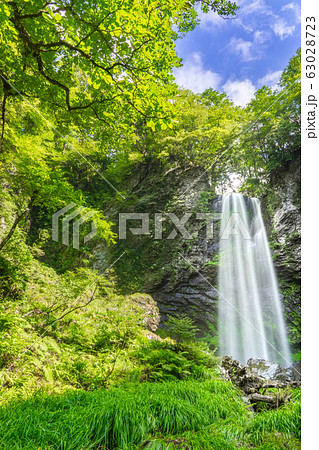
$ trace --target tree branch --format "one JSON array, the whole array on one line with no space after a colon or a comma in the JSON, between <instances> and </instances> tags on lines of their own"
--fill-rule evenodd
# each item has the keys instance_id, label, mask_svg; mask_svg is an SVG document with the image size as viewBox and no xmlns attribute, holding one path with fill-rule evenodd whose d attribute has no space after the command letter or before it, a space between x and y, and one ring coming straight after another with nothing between
<instances>
[{"instance_id":1,"label":"tree branch","mask_svg":"<svg viewBox=\"0 0 319 450\"><path fill-rule=\"evenodd\" d=\"M17 226L23 218L27 218L32 205L34 200L34 198L32 198L29 203L27 208L21 213L17 215L8 233L3 239L0 244L0 252L8 242L12 236Z\"/></svg>"}]
</instances>

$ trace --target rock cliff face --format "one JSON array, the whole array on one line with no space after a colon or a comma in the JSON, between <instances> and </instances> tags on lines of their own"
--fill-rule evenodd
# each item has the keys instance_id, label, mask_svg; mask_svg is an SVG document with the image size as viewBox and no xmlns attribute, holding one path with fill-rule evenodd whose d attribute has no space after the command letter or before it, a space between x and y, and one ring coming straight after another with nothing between
<instances>
[{"instance_id":1,"label":"rock cliff face","mask_svg":"<svg viewBox=\"0 0 319 450\"><path fill-rule=\"evenodd\" d=\"M190 228L194 234L198 234L197 238L188 241L187 247L181 240L180 255L176 257L176 264L180 267L173 278L169 273L161 280L159 285L152 286L151 291L153 296L157 301L161 314L162 322L166 320L168 315L185 314L192 318L203 334L216 328L217 308L218 295L215 289L217 284L219 242L219 221L216 217L213 222L213 238L207 238L206 229L206 224L200 223L190 223ZM213 200L208 200L203 209L207 213L220 212L221 203L220 198L211 191ZM199 211L197 199L193 203L188 205L191 210ZM195 227L199 229L194 230Z\"/></svg>"},{"instance_id":2,"label":"rock cliff face","mask_svg":"<svg viewBox=\"0 0 319 450\"><path fill-rule=\"evenodd\" d=\"M296 157L289 165L286 170L282 171L274 176L270 183L268 194L263 201L265 217L267 222L269 233L269 239L273 252L273 257L281 294L282 303L285 311L285 316L290 329L290 336L292 353L297 353L300 349L301 286L300 288L301 265L301 211L300 176L301 162L300 157Z\"/></svg>"},{"instance_id":3,"label":"rock cliff face","mask_svg":"<svg viewBox=\"0 0 319 450\"><path fill-rule=\"evenodd\" d=\"M213 287L217 283L216 270L203 267L204 263L199 268L201 276L194 270L182 270L179 275L179 278L173 282L169 280L165 281L162 286L156 288L152 293L153 297L157 300L160 312L162 321L167 320L167 315L185 314L191 317L199 328L204 331L208 331L209 325L216 326L217 294ZM208 260L209 253L202 253L203 261ZM187 259L193 264L192 256L187 254ZM198 253L196 259L199 260Z\"/></svg>"},{"instance_id":4,"label":"rock cliff face","mask_svg":"<svg viewBox=\"0 0 319 450\"><path fill-rule=\"evenodd\" d=\"M301 241L300 237L301 229L301 213L300 190L300 171L301 167L300 158L295 158L290 164L286 171L275 177L271 183L271 190L275 193L267 195L268 210L271 216L272 231L270 234L278 245L275 246L275 264L279 277L287 281L299 281L301 268Z\"/></svg>"},{"instance_id":5,"label":"rock cliff face","mask_svg":"<svg viewBox=\"0 0 319 450\"><path fill-rule=\"evenodd\" d=\"M194 219L196 213L203 213L221 212L221 198L216 194L207 177L203 176L198 180L201 173L189 170L184 172L172 169L163 175L155 172L139 183L125 212L148 212L150 216L150 236L134 236L128 232L128 239L119 243L118 255L111 255L113 260L125 251L125 255L114 267L123 283L124 288L129 287L126 293L139 292L147 292L156 300L161 316L161 324L166 321L168 315L185 314L193 318L198 328L205 334L209 331L215 334L217 322L217 294L214 288L217 287L219 244L219 220L215 219L213 238L206 238L206 221ZM275 265L282 291L282 299L288 314L299 308L300 264L300 159L295 159L289 167L271 180L267 194L262 200L263 213L274 258ZM171 240L166 238L174 228L166 213L173 213L180 218L187 212L193 214L185 226L193 236L190 240L185 239L178 233L175 239ZM163 213L163 239L157 241L154 237L154 213ZM96 266L110 256L105 251L97 248L96 255ZM141 284L129 286L133 278Z\"/></svg>"},{"instance_id":6,"label":"rock cliff face","mask_svg":"<svg viewBox=\"0 0 319 450\"><path fill-rule=\"evenodd\" d=\"M300 159L293 160L288 168L272 179L268 193L262 201L263 213L267 228L270 245L272 249L275 266L280 286L283 305L288 318L292 313L300 310L300 268L301 264L300 245ZM162 320L166 320L168 314L184 313L192 317L199 328L205 332L216 329L217 309L217 293L213 287L217 287L218 257L219 250L218 221L215 221L214 239L205 239L204 230L201 230L198 240L190 243L189 249L183 253L188 263L184 262L181 268L173 278L168 275L162 279L158 285L153 285L150 291L158 303L161 314ZM216 196L207 207L216 212L221 212L221 206L220 197Z\"/></svg>"}]
</instances>

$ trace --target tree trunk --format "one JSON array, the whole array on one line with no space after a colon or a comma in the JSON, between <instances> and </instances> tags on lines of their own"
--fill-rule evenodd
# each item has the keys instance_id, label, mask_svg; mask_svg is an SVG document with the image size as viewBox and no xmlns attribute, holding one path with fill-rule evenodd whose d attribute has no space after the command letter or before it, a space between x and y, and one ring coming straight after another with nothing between
<instances>
[{"instance_id":1,"label":"tree trunk","mask_svg":"<svg viewBox=\"0 0 319 450\"><path fill-rule=\"evenodd\" d=\"M31 207L34 200L32 199L31 199L27 208L21 213L17 215L8 233L3 239L0 244L0 252L3 248L8 242L12 236L17 226L24 217L27 218L29 212Z\"/></svg>"}]
</instances>

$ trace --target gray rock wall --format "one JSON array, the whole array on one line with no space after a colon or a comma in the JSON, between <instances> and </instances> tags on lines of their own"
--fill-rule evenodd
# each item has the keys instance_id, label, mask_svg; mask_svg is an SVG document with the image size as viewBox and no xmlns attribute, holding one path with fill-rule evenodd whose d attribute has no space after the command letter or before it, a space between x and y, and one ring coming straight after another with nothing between
<instances>
[{"instance_id":1,"label":"gray rock wall","mask_svg":"<svg viewBox=\"0 0 319 450\"><path fill-rule=\"evenodd\" d=\"M275 266L282 292L282 300L287 315L300 309L300 293L298 289L300 282L301 253L300 248L300 159L295 159L285 171L279 174L271 182L268 193L262 201L263 213L273 254ZM162 321L166 320L168 314L187 314L195 320L197 326L206 333L212 325L216 328L217 320L217 294L214 289L217 285L218 264L209 264L219 253L218 222L216 222L214 238L209 241L202 236L196 242L192 243L191 248L184 253L186 259L191 263L193 267L183 265L174 278L168 277L161 282L160 286L155 286L151 293L157 301L161 313ZM216 196L210 206L216 212L220 212L220 197Z\"/></svg>"},{"instance_id":2,"label":"gray rock wall","mask_svg":"<svg viewBox=\"0 0 319 450\"><path fill-rule=\"evenodd\" d=\"M301 240L300 236L301 230L301 213L300 190L300 175L301 165L300 158L296 158L291 163L285 172L282 173L272 180L271 189L275 191L275 197L269 193L268 197L268 209L271 215L272 232L269 234L272 239L280 245L275 246L274 252L275 256L275 265L279 276L287 281L299 281L301 269Z\"/></svg>"},{"instance_id":3,"label":"gray rock wall","mask_svg":"<svg viewBox=\"0 0 319 450\"><path fill-rule=\"evenodd\" d=\"M219 220L215 219L213 227L214 231L212 239L206 239L206 225L202 224L199 233L198 239L193 241L189 241L189 246L187 250L182 253L187 262L181 257L176 262L181 268L177 273L177 277L170 278L169 274L159 287L157 287L151 292L154 298L157 300L162 319L162 322L167 320L167 315L185 314L192 318L197 326L204 334L208 332L210 328L215 330L217 323L217 304L218 296L216 291L218 274L219 232ZM208 209L204 212L220 212L221 203L220 197L213 194L214 199L208 203ZM192 205L196 210L196 203Z\"/></svg>"},{"instance_id":4,"label":"gray rock wall","mask_svg":"<svg viewBox=\"0 0 319 450\"><path fill-rule=\"evenodd\" d=\"M300 284L301 270L301 197L300 175L301 163L300 157L296 157L289 165L286 169L275 175L272 179L268 190L268 194L264 199L263 203L265 216L267 222L269 234L269 239L273 252L274 263L278 279L282 302L289 331L291 350L293 354L297 354L300 349L301 303L301 288Z\"/></svg>"},{"instance_id":5,"label":"gray rock wall","mask_svg":"<svg viewBox=\"0 0 319 450\"><path fill-rule=\"evenodd\" d=\"M117 263L115 270L119 270L118 279L122 279L129 266L134 268L139 260L132 257L133 250L140 256L146 255L142 266L136 272L141 285L136 289L140 292L148 292L157 302L161 317L161 324L167 320L168 315L185 314L193 318L198 328L205 333L217 327L217 294L213 287L217 287L219 240L218 234L219 220L214 221L214 239L207 239L205 234L206 224L199 221L190 220L187 226L190 232L199 231L197 238L185 241L180 235L172 241L166 240L159 242L150 237L147 242L144 237L129 236L131 240L122 243L121 252L127 250L122 267ZM268 190L262 201L263 212L280 284L284 292L282 296L285 306L292 311L299 308L300 302L297 291L294 286L300 284L300 161L298 158L271 180ZM184 171L172 170L159 176L158 172L151 174L139 186L134 198L128 206L129 212L143 212L150 211L151 215L157 212L174 212L179 218L186 212L221 212L221 199L210 185L208 177L202 177L197 181L202 172L190 170ZM110 252L96 247L96 266L98 267L109 258L114 260L115 256L110 257Z\"/></svg>"}]
</instances>

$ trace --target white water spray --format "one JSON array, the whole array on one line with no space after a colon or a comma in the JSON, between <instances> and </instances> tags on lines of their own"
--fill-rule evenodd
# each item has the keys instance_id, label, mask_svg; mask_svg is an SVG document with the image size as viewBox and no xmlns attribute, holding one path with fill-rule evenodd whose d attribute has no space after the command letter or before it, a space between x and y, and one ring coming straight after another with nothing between
<instances>
[{"instance_id":1,"label":"white water spray","mask_svg":"<svg viewBox=\"0 0 319 450\"><path fill-rule=\"evenodd\" d=\"M232 194L223 195L220 248L221 255L219 273L219 349L220 355L229 355L244 363L251 357L264 359L280 363L284 366L291 365L291 360L285 324L279 294L278 286L261 211L259 199L246 199L240 194Z\"/></svg>"}]
</instances>

